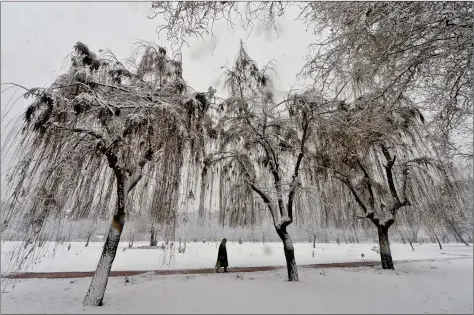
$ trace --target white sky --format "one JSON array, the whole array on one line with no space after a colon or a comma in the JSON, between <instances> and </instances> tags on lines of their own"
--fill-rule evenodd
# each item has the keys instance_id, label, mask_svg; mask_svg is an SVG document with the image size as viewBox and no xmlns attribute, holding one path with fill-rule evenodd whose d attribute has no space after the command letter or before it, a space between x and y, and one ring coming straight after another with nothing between
<instances>
[{"instance_id":1,"label":"white sky","mask_svg":"<svg viewBox=\"0 0 474 315\"><path fill-rule=\"evenodd\" d=\"M153 14L150 2L78 2L37 2L7 3L1 2L1 83L17 83L28 88L49 85L63 71L69 54L77 40L87 44L91 50L109 49L120 59L129 58L136 40L146 40L169 48L169 43L158 38L156 29L162 20L158 17L149 19ZM218 89L222 87L218 80L223 71L221 67L231 63L238 51L240 39L244 40L250 56L261 66L273 59L277 62L278 78L275 85L278 91L287 91L295 84L296 76L303 66L309 43L316 41L315 36L308 32L302 23L293 19L297 16L289 11L279 25L279 37L273 32L265 32L260 25L256 25L250 36L239 24L233 32L228 30L225 22L215 24L215 38L208 37L206 41L200 40L190 40L190 48L186 47L182 50L184 79L196 90L206 91L210 85ZM30 102L21 97L10 110L12 100L17 99L24 91L12 89L1 94L2 128L1 142L3 147L5 137L13 122L12 118L22 115ZM4 181L10 158L2 154L2 181Z\"/></svg>"},{"instance_id":2,"label":"white sky","mask_svg":"<svg viewBox=\"0 0 474 315\"><path fill-rule=\"evenodd\" d=\"M158 39L156 28L161 20L147 18L153 14L150 2L124 3L65 3L1 3L1 81L18 83L26 87L43 86L52 82L54 78L60 74L66 57L72 50L73 45L78 41L85 43L94 51L109 48L120 59L128 57L132 50L133 43L140 39L154 42L165 47L170 45L165 41ZM281 24L279 38L273 33L259 31L258 24L248 39L246 31L240 28L230 32L224 23L216 25L215 39L210 38L206 41L194 40L190 42L191 48L183 48L183 60L184 78L194 89L206 91L209 86L218 87L218 79L222 72L221 67L233 61L238 49L240 39L244 40L250 55L261 66L273 59L277 60L279 79L278 90L287 90L294 84L296 75L301 69L304 63L304 57L308 50L308 44L315 39L313 34L307 33L303 24L298 21L293 21L292 17L285 17ZM2 96L2 109L4 109L11 95L5 92ZM14 112L23 111L27 103L23 101L14 107ZM212 48L214 41L216 46L213 52Z\"/></svg>"},{"instance_id":3,"label":"white sky","mask_svg":"<svg viewBox=\"0 0 474 315\"><path fill-rule=\"evenodd\" d=\"M140 39L154 42L165 47L170 46L166 41L158 39L156 28L160 23L160 18L148 19L153 13L150 2L75 2L37 2L7 3L1 2L1 83L12 82L20 84L28 88L50 84L61 72L67 56L77 41L81 41L94 51L109 48L120 60L129 56L134 42ZM197 40L190 41L191 48L185 47L182 53L183 59L184 78L195 90L206 91L210 85L219 89L218 78L223 73L221 67L232 62L237 52L240 39L244 40L250 55L261 66L273 59L276 60L279 80L276 85L279 91L288 91L295 82L297 73L302 69L309 44L317 40L316 36L307 31L302 22L294 20L296 13L289 10L279 24L279 37L274 33L263 31L261 25L256 25L249 38L247 32L241 28L237 28L232 32L227 29L225 22L215 24L215 40L209 37L207 41ZM21 97L4 120L6 106L12 96L12 90L1 94L2 124L2 144L4 140L6 124L11 118L23 113L29 103ZM12 100L21 95L19 90ZM213 51L213 41L217 45Z\"/></svg>"}]
</instances>

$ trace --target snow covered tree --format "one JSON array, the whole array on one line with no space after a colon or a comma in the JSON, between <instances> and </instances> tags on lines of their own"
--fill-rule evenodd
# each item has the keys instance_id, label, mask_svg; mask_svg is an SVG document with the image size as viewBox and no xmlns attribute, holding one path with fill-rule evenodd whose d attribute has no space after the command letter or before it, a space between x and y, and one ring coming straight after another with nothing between
<instances>
[{"instance_id":1,"label":"snow covered tree","mask_svg":"<svg viewBox=\"0 0 474 315\"><path fill-rule=\"evenodd\" d=\"M93 222L90 222L84 221L84 230L86 238L86 242L85 247L88 247L90 239L94 234L97 231L98 227L97 222L91 221Z\"/></svg>"},{"instance_id":2,"label":"snow covered tree","mask_svg":"<svg viewBox=\"0 0 474 315\"><path fill-rule=\"evenodd\" d=\"M266 66L260 70L255 62L248 55L242 42L233 68L227 70L226 74L230 97L219 105L220 117L217 127L218 131L217 148L208 155L202 174L202 184L204 188L209 186L208 182L212 176L219 178L219 222L227 222L230 227L239 226L253 226L259 224L261 220L269 216L278 235L283 242L289 281L299 281L292 240L286 228L295 220L295 197L300 186L300 171L306 150L306 143L319 112L325 110L321 99L308 100L303 97L295 96L286 108L283 104L275 104L271 87L271 68ZM200 195L204 199L206 189Z\"/></svg>"},{"instance_id":3,"label":"snow covered tree","mask_svg":"<svg viewBox=\"0 0 474 315\"><path fill-rule=\"evenodd\" d=\"M125 216L139 213L147 216L156 222L169 224L176 216L181 170L184 164L199 161L202 154L201 142L195 141L193 146L188 145L189 141L201 138L203 133L201 121L206 112L208 105L201 93L190 93L182 77L181 63L167 57L165 49L152 44L140 42L125 66L108 50L99 56L79 41L74 47L68 70L46 88L27 89L24 97L33 97L34 101L27 109L20 126L20 144L13 147L16 165L7 180L10 208L2 209L9 216L22 216L21 221L29 228L33 239L39 238L46 220L78 220L86 218L113 217L100 259L84 301L84 305L101 305L112 265L125 222ZM18 139L18 129L14 129L12 139Z\"/></svg>"},{"instance_id":4,"label":"snow covered tree","mask_svg":"<svg viewBox=\"0 0 474 315\"><path fill-rule=\"evenodd\" d=\"M306 24L308 31L315 33L315 43L310 47L307 62L302 70L303 75L314 79L318 91L328 98L339 97L352 102L360 96L371 94L384 99L385 104L395 106L405 95L414 100L425 114L427 125L431 131L432 145L438 148L438 159L442 159L445 164L460 156L472 161L472 116L473 110L472 75L473 46L472 39L473 19L472 4L464 2L299 2L200 2L192 1L180 3L154 1L152 6L156 14L165 19L165 23L159 26L159 32L179 46L191 37L202 37L211 34L219 21L224 20L231 29L239 24L251 32L256 21L263 22L266 28L277 30L275 22L287 13L297 13L297 19ZM450 227L457 217L452 217L446 221Z\"/></svg>"},{"instance_id":5,"label":"snow covered tree","mask_svg":"<svg viewBox=\"0 0 474 315\"><path fill-rule=\"evenodd\" d=\"M391 101L395 102L400 95L408 95L416 100L420 107L424 110L432 112L431 118L432 130L447 159L458 152L459 144L472 159L472 112L473 108L472 75L473 44L471 39L474 19L471 4L460 2L316 2L306 4L302 11L302 19L317 32L329 31L328 37L318 44L317 49L305 68L305 73L319 80L331 83L339 87L345 86L347 90L365 93L376 89ZM465 144L453 142L454 131L465 134Z\"/></svg>"},{"instance_id":6,"label":"snow covered tree","mask_svg":"<svg viewBox=\"0 0 474 315\"><path fill-rule=\"evenodd\" d=\"M349 105L342 102L338 105L342 110L330 114L327 119L319 124L318 129L314 131L310 140L313 153L309 155L305 167L313 170L310 181L319 186L317 190L326 195L332 194L334 200L341 200L342 206L346 203L355 203L364 213L359 219L368 219L377 227L382 265L383 269L393 269L388 230L393 225L400 210L409 207L411 211L431 197L425 190L433 191L435 186L429 183L440 178L440 162L432 158L432 154L424 155L431 152L420 122L422 118L419 112L408 99L402 98L397 107L391 106L382 98L370 94L359 98Z\"/></svg>"},{"instance_id":7,"label":"snow covered tree","mask_svg":"<svg viewBox=\"0 0 474 315\"><path fill-rule=\"evenodd\" d=\"M408 241L408 242L414 252L413 242L414 244L417 240L419 231L422 226L420 217L422 212L414 210L416 211L406 211L402 213L401 212L398 228L399 233L402 235L404 240Z\"/></svg>"},{"instance_id":8,"label":"snow covered tree","mask_svg":"<svg viewBox=\"0 0 474 315\"><path fill-rule=\"evenodd\" d=\"M124 231L124 235L128 241L128 248L132 248L135 240L141 240L145 235L149 235L147 233L147 223L145 219L144 218L129 216L126 219L128 223L125 226Z\"/></svg>"},{"instance_id":9,"label":"snow covered tree","mask_svg":"<svg viewBox=\"0 0 474 315\"><path fill-rule=\"evenodd\" d=\"M320 90L333 96L343 94L357 96L375 89L395 103L402 93L416 98L421 107L432 112L430 121L437 141L448 161L453 154L472 158L472 115L473 111L472 74L473 47L472 38L473 20L473 6L468 2L279 2L233 2L229 1L207 2L188 1L184 2L166 2L156 1L151 5L156 14L165 19L165 23L159 26L159 31L178 46L191 37L201 38L213 32L216 23L223 19L231 29L239 23L251 32L256 21L263 22L268 30L276 29L276 21L289 11L297 13L297 19L306 25L308 30L316 35L302 73L314 79ZM464 142L453 142L456 133L462 133Z\"/></svg>"}]
</instances>

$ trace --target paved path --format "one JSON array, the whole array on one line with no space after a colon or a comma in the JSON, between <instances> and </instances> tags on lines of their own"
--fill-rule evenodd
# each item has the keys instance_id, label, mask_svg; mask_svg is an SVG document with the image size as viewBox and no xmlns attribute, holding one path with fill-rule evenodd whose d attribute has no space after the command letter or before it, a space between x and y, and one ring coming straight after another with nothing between
<instances>
[{"instance_id":1,"label":"paved path","mask_svg":"<svg viewBox=\"0 0 474 315\"><path fill-rule=\"evenodd\" d=\"M92 277L94 274L93 270L88 272L38 272L40 273L31 272L12 274L2 275L1 278L18 279L45 278L51 278L55 279L62 278L77 278ZM206 268L204 269L183 269L140 271L111 271L110 277L133 276L147 273L151 273L154 275L165 275L188 274L210 274L215 273L215 268ZM361 262L330 263L322 264L301 265L297 267L310 268L337 268L354 267L375 266L380 265L380 262L372 261L365 261ZM284 268L284 266L260 266L258 267L237 267L228 269L229 273L255 272L260 271L269 271Z\"/></svg>"},{"instance_id":2,"label":"paved path","mask_svg":"<svg viewBox=\"0 0 474 315\"><path fill-rule=\"evenodd\" d=\"M204 268L202 269L182 269L160 270L124 271L111 271L109 277L114 277L133 276L148 273L155 275L162 275L211 274L215 273L215 268ZM39 273L31 272L1 275L1 278L16 279L49 278L53 279L66 278L78 278L91 277L95 274L92 270L85 272L41 272ZM319 264L301 265L297 267L308 268L337 268L360 267L367 267L380 266L380 261L360 261L358 262L328 263ZM229 273L239 273L276 270L284 268L286 266L260 266L256 267L237 267L228 269ZM402 263L418 261L448 260L459 259L472 259L473 255L459 255L453 254L452 256L466 256L464 257L453 257L438 259L405 260L395 261L395 263Z\"/></svg>"}]
</instances>

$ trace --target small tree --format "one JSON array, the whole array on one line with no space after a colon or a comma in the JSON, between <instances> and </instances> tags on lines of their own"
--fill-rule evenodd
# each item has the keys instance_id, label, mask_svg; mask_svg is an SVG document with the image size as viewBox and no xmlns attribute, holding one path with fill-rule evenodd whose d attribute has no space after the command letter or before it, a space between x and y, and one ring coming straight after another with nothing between
<instances>
[{"instance_id":1,"label":"small tree","mask_svg":"<svg viewBox=\"0 0 474 315\"><path fill-rule=\"evenodd\" d=\"M127 238L128 242L128 248L132 248L134 244L135 239L139 236L140 236L146 232L147 223L146 222L143 218L131 217L129 216L126 220L130 222L125 226L124 234Z\"/></svg>"},{"instance_id":2,"label":"small tree","mask_svg":"<svg viewBox=\"0 0 474 315\"><path fill-rule=\"evenodd\" d=\"M150 228L150 246L157 246L157 233L158 233L155 228L155 226L153 223Z\"/></svg>"},{"instance_id":3,"label":"small tree","mask_svg":"<svg viewBox=\"0 0 474 315\"><path fill-rule=\"evenodd\" d=\"M398 229L400 234L404 236L404 240L407 240L413 251L414 251L413 243L417 242L419 230L422 225L422 220L421 218L422 212L418 209L414 211L407 211L401 214L399 225ZM428 221L428 218L424 219Z\"/></svg>"},{"instance_id":4,"label":"small tree","mask_svg":"<svg viewBox=\"0 0 474 315\"><path fill-rule=\"evenodd\" d=\"M98 228L98 226L95 221L84 220L83 223L85 230L86 242L85 247L88 247L90 239L94 234Z\"/></svg>"}]
</instances>

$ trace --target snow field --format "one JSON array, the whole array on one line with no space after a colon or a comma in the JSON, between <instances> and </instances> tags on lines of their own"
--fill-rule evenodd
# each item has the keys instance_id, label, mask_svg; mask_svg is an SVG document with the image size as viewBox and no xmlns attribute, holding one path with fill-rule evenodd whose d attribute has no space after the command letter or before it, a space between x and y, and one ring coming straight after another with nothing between
<instances>
[{"instance_id":1,"label":"snow field","mask_svg":"<svg viewBox=\"0 0 474 315\"><path fill-rule=\"evenodd\" d=\"M238 274L229 274L153 276L147 274L131 277L127 284L124 277L110 278L102 307L83 307L82 302L91 278L69 279L33 279L17 281L13 290L12 283L2 279L1 313L8 313L150 313L334 313L388 313L392 314L409 313L458 313L473 314L473 259L465 257L456 259L397 263L395 271L372 268L351 268L329 269L299 268L301 282L295 283L287 283L285 268L275 271Z\"/></svg>"},{"instance_id":2,"label":"snow field","mask_svg":"<svg viewBox=\"0 0 474 315\"><path fill-rule=\"evenodd\" d=\"M129 250L127 242L121 242L111 270L156 270L181 269L214 268L219 243L188 243L185 254L175 253L172 264L162 262L170 255L159 249L139 249L138 246L148 246L149 242L135 242L134 247ZM34 272L91 271L95 271L103 246L101 242L91 242L87 248L84 242L73 242L69 251L67 250L68 244L57 245L53 256L54 244L48 242L43 250L48 252L45 257L31 263L25 271ZM381 256L371 249L377 244L353 244L317 243L315 250L310 243L294 243L296 260L298 265L341 262L374 261L379 261ZM229 241L227 247L230 267L279 266L285 265L282 242L268 243L233 243ZM422 245L416 244L414 252L408 244L391 244L392 253L394 260L418 260L473 256L473 248L460 244L444 244L441 251L437 244L426 244ZM13 242L2 242L1 261L1 268L2 274L9 273L15 267L8 259L14 247L20 245ZM314 258L312 254L314 250Z\"/></svg>"}]
</instances>

